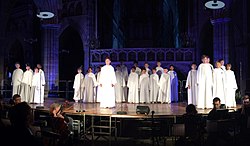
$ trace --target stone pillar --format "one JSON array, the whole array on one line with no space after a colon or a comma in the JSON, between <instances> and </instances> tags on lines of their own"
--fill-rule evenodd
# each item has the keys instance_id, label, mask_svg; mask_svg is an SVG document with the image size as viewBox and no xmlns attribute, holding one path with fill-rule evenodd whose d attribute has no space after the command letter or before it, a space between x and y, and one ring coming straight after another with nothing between
<instances>
[{"instance_id":1,"label":"stone pillar","mask_svg":"<svg viewBox=\"0 0 250 146\"><path fill-rule=\"evenodd\" d=\"M59 30L59 25L57 24L42 24L42 39L41 43L42 47L42 53L41 55L42 59L42 63L45 74L46 84L45 90L49 92L49 90L53 90L54 88L58 86L59 74L59 38L58 34Z\"/></svg>"},{"instance_id":2,"label":"stone pillar","mask_svg":"<svg viewBox=\"0 0 250 146\"><path fill-rule=\"evenodd\" d=\"M229 41L229 23L231 20L231 18L217 18L212 20L211 21L211 22L213 26L213 45L214 49L213 51L214 61L216 61L220 59L224 59L225 63L226 63L230 62L229 53L229 46L230 48Z\"/></svg>"}]
</instances>

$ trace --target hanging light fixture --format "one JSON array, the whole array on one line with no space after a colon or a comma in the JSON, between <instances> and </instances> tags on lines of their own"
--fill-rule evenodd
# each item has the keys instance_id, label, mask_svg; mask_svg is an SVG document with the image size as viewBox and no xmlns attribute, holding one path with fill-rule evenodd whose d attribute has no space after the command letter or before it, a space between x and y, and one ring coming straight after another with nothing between
<instances>
[{"instance_id":1,"label":"hanging light fixture","mask_svg":"<svg viewBox=\"0 0 250 146\"><path fill-rule=\"evenodd\" d=\"M219 9L224 7L225 5L225 3L221 1L216 0L212 0L207 2L206 1L205 5L207 8L212 9Z\"/></svg>"},{"instance_id":2,"label":"hanging light fixture","mask_svg":"<svg viewBox=\"0 0 250 146\"><path fill-rule=\"evenodd\" d=\"M54 14L52 12L42 11L44 12L40 12L37 14L37 18L38 17L42 19L48 19L54 17Z\"/></svg>"}]
</instances>

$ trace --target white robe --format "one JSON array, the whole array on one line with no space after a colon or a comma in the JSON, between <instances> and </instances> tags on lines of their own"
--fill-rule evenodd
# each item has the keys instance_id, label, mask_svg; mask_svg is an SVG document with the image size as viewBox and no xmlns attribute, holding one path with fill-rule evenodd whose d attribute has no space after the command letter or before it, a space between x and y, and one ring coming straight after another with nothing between
<instances>
[{"instance_id":1,"label":"white robe","mask_svg":"<svg viewBox=\"0 0 250 146\"><path fill-rule=\"evenodd\" d=\"M40 93L42 101L44 101L44 91L45 91L45 84L47 83L45 82L45 74L44 74L44 71L42 69L39 69L39 74L40 74L40 83L41 83L41 88L40 91L41 91L41 94ZM42 103L43 103L43 102Z\"/></svg>"},{"instance_id":2,"label":"white robe","mask_svg":"<svg viewBox=\"0 0 250 146\"><path fill-rule=\"evenodd\" d=\"M114 68L110 65L106 65L101 68L101 72L100 77L99 84L103 85L99 87L98 90L101 89L99 95L100 93L100 107L115 107L115 94L114 87L112 87L112 83L114 85L117 83Z\"/></svg>"},{"instance_id":3,"label":"white robe","mask_svg":"<svg viewBox=\"0 0 250 146\"><path fill-rule=\"evenodd\" d=\"M159 88L159 76L155 73L156 74L151 74L150 77L150 102L157 102L158 98Z\"/></svg>"},{"instance_id":4,"label":"white robe","mask_svg":"<svg viewBox=\"0 0 250 146\"><path fill-rule=\"evenodd\" d=\"M139 98L138 85L139 83L138 74L134 72L131 72L128 78L128 80L127 87L129 88L128 92L129 90L128 95L128 102L133 103L139 103Z\"/></svg>"},{"instance_id":5,"label":"white robe","mask_svg":"<svg viewBox=\"0 0 250 146\"><path fill-rule=\"evenodd\" d=\"M138 102L143 103L145 103L143 102L149 103L149 76L147 74L143 74L140 76L139 83L140 97L140 101Z\"/></svg>"},{"instance_id":6,"label":"white robe","mask_svg":"<svg viewBox=\"0 0 250 146\"><path fill-rule=\"evenodd\" d=\"M128 70L126 66L125 65L121 65L121 69L122 75L125 81L125 86L123 87L124 95L123 99L126 101L128 100L128 89L127 85L128 79Z\"/></svg>"},{"instance_id":7,"label":"white robe","mask_svg":"<svg viewBox=\"0 0 250 146\"><path fill-rule=\"evenodd\" d=\"M171 102L178 102L178 80L177 73L174 71L169 71L168 73L170 74L170 78L171 90Z\"/></svg>"},{"instance_id":8,"label":"white robe","mask_svg":"<svg viewBox=\"0 0 250 146\"><path fill-rule=\"evenodd\" d=\"M101 72L98 72L96 75L97 86L96 89L96 102L100 102L100 89L101 91L99 80L100 80L100 76Z\"/></svg>"},{"instance_id":9,"label":"white robe","mask_svg":"<svg viewBox=\"0 0 250 146\"><path fill-rule=\"evenodd\" d=\"M146 74L150 76L152 73L150 69L148 68L146 68Z\"/></svg>"},{"instance_id":10,"label":"white robe","mask_svg":"<svg viewBox=\"0 0 250 146\"><path fill-rule=\"evenodd\" d=\"M95 98L96 88L95 88L97 85L96 79L94 74L93 73L89 73L85 75L84 82L84 88L85 86L84 93L84 100L82 101L87 102L95 102Z\"/></svg>"},{"instance_id":11,"label":"white robe","mask_svg":"<svg viewBox=\"0 0 250 146\"><path fill-rule=\"evenodd\" d=\"M30 70L26 70L23 74L22 82L21 86L21 90L20 94L21 98L21 101L29 102L31 97L31 90L32 82L33 72L30 68Z\"/></svg>"},{"instance_id":12,"label":"white robe","mask_svg":"<svg viewBox=\"0 0 250 146\"><path fill-rule=\"evenodd\" d=\"M197 108L201 108L203 109L208 108L212 108L213 106L212 102L213 98L212 94L213 78L213 66L211 64L207 63L203 63L199 65L197 72L197 77L198 91Z\"/></svg>"},{"instance_id":13,"label":"white robe","mask_svg":"<svg viewBox=\"0 0 250 146\"><path fill-rule=\"evenodd\" d=\"M125 86L125 80L122 74L122 72L118 71L115 72L117 84L116 82L115 86L115 92L116 102L123 102L125 101L124 94L124 90L123 90Z\"/></svg>"},{"instance_id":14,"label":"white robe","mask_svg":"<svg viewBox=\"0 0 250 146\"><path fill-rule=\"evenodd\" d=\"M32 78L32 89L33 87L32 91L33 97L30 101L30 102L39 103L44 103L44 89L45 81L41 74L42 73L37 72L39 73L34 73L33 77Z\"/></svg>"},{"instance_id":15,"label":"white robe","mask_svg":"<svg viewBox=\"0 0 250 146\"><path fill-rule=\"evenodd\" d=\"M162 103L171 103L171 79L169 74L167 73L163 73L159 81L159 96L158 101Z\"/></svg>"},{"instance_id":16,"label":"white robe","mask_svg":"<svg viewBox=\"0 0 250 146\"><path fill-rule=\"evenodd\" d=\"M76 101L84 99L84 75L81 73L79 73L75 75L73 87L74 91L74 95L73 99Z\"/></svg>"},{"instance_id":17,"label":"white robe","mask_svg":"<svg viewBox=\"0 0 250 146\"><path fill-rule=\"evenodd\" d=\"M12 96L15 94L19 94L20 96L20 90L21 92L20 88L23 75L23 70L21 69L16 69L13 71L12 80L12 85L13 87L12 92Z\"/></svg>"},{"instance_id":18,"label":"white robe","mask_svg":"<svg viewBox=\"0 0 250 146\"><path fill-rule=\"evenodd\" d=\"M225 73L225 82L226 80L225 86L226 84L225 89L225 95L226 99L225 97L226 101L225 99L226 106L231 107L236 107L235 94L235 92L238 88L234 72L231 70L227 70Z\"/></svg>"},{"instance_id":19,"label":"white robe","mask_svg":"<svg viewBox=\"0 0 250 146\"><path fill-rule=\"evenodd\" d=\"M215 68L213 72L213 98L217 97L220 98L221 102L221 104L225 104L225 75L224 71L220 68Z\"/></svg>"},{"instance_id":20,"label":"white robe","mask_svg":"<svg viewBox=\"0 0 250 146\"><path fill-rule=\"evenodd\" d=\"M197 104L198 91L197 80L197 70L190 70L188 73L187 79L186 82L185 88L187 88L188 98L188 104L198 105ZM190 88L187 87L190 86Z\"/></svg>"}]
</instances>

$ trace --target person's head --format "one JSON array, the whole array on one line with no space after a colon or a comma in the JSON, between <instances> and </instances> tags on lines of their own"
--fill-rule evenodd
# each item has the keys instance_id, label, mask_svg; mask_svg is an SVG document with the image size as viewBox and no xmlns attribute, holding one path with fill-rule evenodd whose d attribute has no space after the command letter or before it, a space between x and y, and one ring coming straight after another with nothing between
<instances>
[{"instance_id":1,"label":"person's head","mask_svg":"<svg viewBox=\"0 0 250 146\"><path fill-rule=\"evenodd\" d=\"M242 99L242 104L245 105L250 105L250 99L249 95L244 95Z\"/></svg>"},{"instance_id":2,"label":"person's head","mask_svg":"<svg viewBox=\"0 0 250 146\"><path fill-rule=\"evenodd\" d=\"M145 61L144 67L147 68L149 67L149 64L146 62Z\"/></svg>"},{"instance_id":3,"label":"person's head","mask_svg":"<svg viewBox=\"0 0 250 146\"><path fill-rule=\"evenodd\" d=\"M161 66L161 62L159 61L157 61L157 66L160 67Z\"/></svg>"},{"instance_id":4,"label":"person's head","mask_svg":"<svg viewBox=\"0 0 250 146\"><path fill-rule=\"evenodd\" d=\"M82 73L82 68L80 66L77 70L78 73Z\"/></svg>"},{"instance_id":5,"label":"person's head","mask_svg":"<svg viewBox=\"0 0 250 146\"><path fill-rule=\"evenodd\" d=\"M221 68L222 65L221 64L219 61L216 61L215 65L217 68Z\"/></svg>"},{"instance_id":6,"label":"person's head","mask_svg":"<svg viewBox=\"0 0 250 146\"><path fill-rule=\"evenodd\" d=\"M49 111L50 115L55 117L59 114L61 114L62 110L62 105L58 103L52 103L50 106L50 107Z\"/></svg>"},{"instance_id":7,"label":"person's head","mask_svg":"<svg viewBox=\"0 0 250 146\"><path fill-rule=\"evenodd\" d=\"M226 65L226 70L231 70L231 64L229 63L227 64Z\"/></svg>"},{"instance_id":8,"label":"person's head","mask_svg":"<svg viewBox=\"0 0 250 146\"><path fill-rule=\"evenodd\" d=\"M163 70L164 73L167 73L168 71L167 67L166 69L165 67Z\"/></svg>"},{"instance_id":9,"label":"person's head","mask_svg":"<svg viewBox=\"0 0 250 146\"><path fill-rule=\"evenodd\" d=\"M138 61L134 61L134 66L137 67L138 65Z\"/></svg>"},{"instance_id":10,"label":"person's head","mask_svg":"<svg viewBox=\"0 0 250 146\"><path fill-rule=\"evenodd\" d=\"M146 74L146 68L144 67L142 67L141 72L142 74Z\"/></svg>"},{"instance_id":11,"label":"person's head","mask_svg":"<svg viewBox=\"0 0 250 146\"><path fill-rule=\"evenodd\" d=\"M39 71L39 70L36 66L34 69L35 73L38 73Z\"/></svg>"},{"instance_id":12,"label":"person's head","mask_svg":"<svg viewBox=\"0 0 250 146\"><path fill-rule=\"evenodd\" d=\"M224 65L224 59L219 59L218 61L220 62L223 67Z\"/></svg>"},{"instance_id":13,"label":"person's head","mask_svg":"<svg viewBox=\"0 0 250 146\"><path fill-rule=\"evenodd\" d=\"M187 104L186 110L186 114L189 115L196 115L197 113L197 111L195 105L191 104L189 104L188 106Z\"/></svg>"},{"instance_id":14,"label":"person's head","mask_svg":"<svg viewBox=\"0 0 250 146\"><path fill-rule=\"evenodd\" d=\"M220 98L216 97L213 99L213 105L215 109L219 109L221 106L221 102Z\"/></svg>"},{"instance_id":15,"label":"person's head","mask_svg":"<svg viewBox=\"0 0 250 146\"><path fill-rule=\"evenodd\" d=\"M132 72L135 72L136 71L136 67L134 65L131 69Z\"/></svg>"},{"instance_id":16,"label":"person's head","mask_svg":"<svg viewBox=\"0 0 250 146\"><path fill-rule=\"evenodd\" d=\"M105 59L105 63L106 65L110 65L111 61L110 57L107 56Z\"/></svg>"},{"instance_id":17,"label":"person's head","mask_svg":"<svg viewBox=\"0 0 250 146\"><path fill-rule=\"evenodd\" d=\"M37 68L40 69L42 69L42 65L41 64L37 64Z\"/></svg>"},{"instance_id":18,"label":"person's head","mask_svg":"<svg viewBox=\"0 0 250 146\"><path fill-rule=\"evenodd\" d=\"M197 64L196 63L192 63L191 65L191 69L196 70L197 66Z\"/></svg>"},{"instance_id":19,"label":"person's head","mask_svg":"<svg viewBox=\"0 0 250 146\"><path fill-rule=\"evenodd\" d=\"M17 62L16 61L15 66L18 70L20 68L20 64L21 63Z\"/></svg>"},{"instance_id":20,"label":"person's head","mask_svg":"<svg viewBox=\"0 0 250 146\"><path fill-rule=\"evenodd\" d=\"M12 98L14 106L15 105L21 103L21 96L18 94L14 94Z\"/></svg>"},{"instance_id":21,"label":"person's head","mask_svg":"<svg viewBox=\"0 0 250 146\"><path fill-rule=\"evenodd\" d=\"M117 71L121 71L121 66L120 65L116 65L116 69Z\"/></svg>"},{"instance_id":22,"label":"person's head","mask_svg":"<svg viewBox=\"0 0 250 146\"><path fill-rule=\"evenodd\" d=\"M156 68L153 68L152 71L153 74L157 73L156 72Z\"/></svg>"},{"instance_id":23,"label":"person's head","mask_svg":"<svg viewBox=\"0 0 250 146\"><path fill-rule=\"evenodd\" d=\"M203 63L209 63L209 57L206 55L202 55L201 59Z\"/></svg>"},{"instance_id":24,"label":"person's head","mask_svg":"<svg viewBox=\"0 0 250 146\"><path fill-rule=\"evenodd\" d=\"M30 123L31 125L32 119L32 112L31 108L28 104L27 102L22 102L18 104L16 104L16 105L12 107L12 110L10 114L10 121L12 126L17 127L29 127Z\"/></svg>"},{"instance_id":25,"label":"person's head","mask_svg":"<svg viewBox=\"0 0 250 146\"><path fill-rule=\"evenodd\" d=\"M170 65L169 69L172 71L174 70L174 65Z\"/></svg>"},{"instance_id":26,"label":"person's head","mask_svg":"<svg viewBox=\"0 0 250 146\"><path fill-rule=\"evenodd\" d=\"M92 67L89 67L87 71L88 73L92 73Z\"/></svg>"},{"instance_id":27,"label":"person's head","mask_svg":"<svg viewBox=\"0 0 250 146\"><path fill-rule=\"evenodd\" d=\"M30 65L28 64L26 64L26 70L30 70Z\"/></svg>"}]
</instances>

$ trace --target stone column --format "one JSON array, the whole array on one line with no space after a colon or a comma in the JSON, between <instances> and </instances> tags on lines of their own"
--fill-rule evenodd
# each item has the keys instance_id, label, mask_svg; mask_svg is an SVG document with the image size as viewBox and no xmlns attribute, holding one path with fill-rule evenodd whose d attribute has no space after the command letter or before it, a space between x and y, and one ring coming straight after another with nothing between
<instances>
[{"instance_id":1,"label":"stone column","mask_svg":"<svg viewBox=\"0 0 250 146\"><path fill-rule=\"evenodd\" d=\"M227 18L227 17L225 18L218 18L211 20L211 22L213 26L213 45L214 49L213 51L214 61L216 61L220 59L224 59L225 63L228 63L230 61L229 54L229 46L230 48L229 41L229 23L231 20L231 18Z\"/></svg>"},{"instance_id":2,"label":"stone column","mask_svg":"<svg viewBox=\"0 0 250 146\"><path fill-rule=\"evenodd\" d=\"M57 24L42 24L42 39L41 43L42 47L42 53L41 55L42 59L42 63L45 75L46 82L45 93L45 98L46 96L46 91L52 90L56 87L58 86L59 74L59 50L59 38L58 34L59 30L59 25Z\"/></svg>"}]
</instances>

